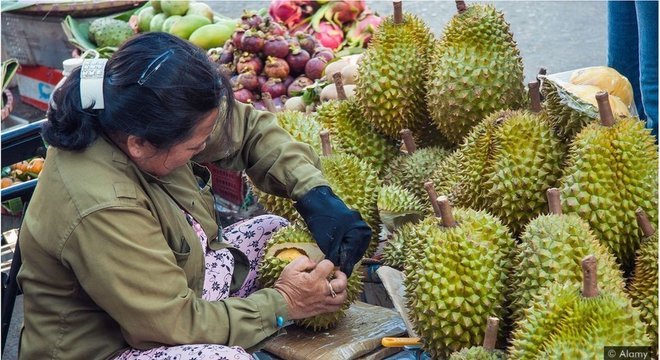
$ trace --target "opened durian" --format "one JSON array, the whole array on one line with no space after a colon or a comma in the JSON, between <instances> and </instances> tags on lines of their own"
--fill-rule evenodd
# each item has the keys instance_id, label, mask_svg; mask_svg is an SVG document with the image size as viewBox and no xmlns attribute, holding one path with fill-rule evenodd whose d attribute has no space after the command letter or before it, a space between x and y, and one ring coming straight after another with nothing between
<instances>
[{"instance_id":1,"label":"opened durian","mask_svg":"<svg viewBox=\"0 0 660 360\"><path fill-rule=\"evenodd\" d=\"M525 310L524 316L513 335L512 345L509 349L509 357L513 359L603 359L604 347L625 344L625 346L647 346L651 343L645 333L644 323L640 320L639 313L625 296L619 293L599 292L597 284L597 262L595 257L591 255L582 260L583 274L583 284L582 291L572 283L556 283L536 297L529 308Z\"/></svg>"},{"instance_id":2,"label":"opened durian","mask_svg":"<svg viewBox=\"0 0 660 360\"><path fill-rule=\"evenodd\" d=\"M595 66L574 71L571 75L569 82L578 85L591 85L595 86L601 90L607 91L611 95L616 96L628 107L632 106L633 96L633 89L629 80L613 68L605 66Z\"/></svg>"},{"instance_id":3,"label":"opened durian","mask_svg":"<svg viewBox=\"0 0 660 360\"><path fill-rule=\"evenodd\" d=\"M429 75L427 99L429 111L433 120L444 135L455 144L460 144L473 128L488 115L497 110L522 108L525 103L525 93L523 83L523 65L520 53L502 13L490 5L473 5L466 7L464 1L457 1L458 12L449 22L443 31L442 40L434 47Z\"/></svg>"},{"instance_id":4,"label":"opened durian","mask_svg":"<svg viewBox=\"0 0 660 360\"><path fill-rule=\"evenodd\" d=\"M323 260L323 255L309 231L301 225L295 224L286 227L276 232L267 244L265 256L259 266L259 281L262 287L272 287L286 265L299 256L305 255L316 261ZM345 312L351 304L358 299L362 285L358 263L352 275L348 280L347 299L340 310L336 312L323 314L300 320L296 320L296 324L316 331L329 329L334 326L345 316Z\"/></svg>"}]
</instances>

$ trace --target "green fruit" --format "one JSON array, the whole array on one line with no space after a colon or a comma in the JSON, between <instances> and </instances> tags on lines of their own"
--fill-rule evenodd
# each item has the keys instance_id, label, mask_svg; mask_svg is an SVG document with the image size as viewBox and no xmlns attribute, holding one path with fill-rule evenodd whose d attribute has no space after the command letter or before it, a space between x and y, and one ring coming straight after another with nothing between
<instances>
[{"instance_id":1,"label":"green fruit","mask_svg":"<svg viewBox=\"0 0 660 360\"><path fill-rule=\"evenodd\" d=\"M176 15L184 15L188 11L189 5L189 0L161 0L160 3L161 8L164 13L169 16Z\"/></svg>"},{"instance_id":2,"label":"green fruit","mask_svg":"<svg viewBox=\"0 0 660 360\"><path fill-rule=\"evenodd\" d=\"M324 330L334 327L345 315L345 312L353 302L358 299L362 285L359 268L360 264L359 262L352 276L348 279L347 298L339 311L323 314L300 320L296 320L297 324L315 331ZM275 246L288 243L294 248L296 243L305 244L308 246L316 246L316 243L307 229L299 225L291 225L276 232L269 241L266 248L266 254L269 254L269 250ZM258 273L260 282L263 287L272 287L284 268L291 261L285 258L279 258L276 253L275 256L265 256L260 265Z\"/></svg>"},{"instance_id":3,"label":"green fruit","mask_svg":"<svg viewBox=\"0 0 660 360\"><path fill-rule=\"evenodd\" d=\"M89 31L94 40L99 47L118 47L127 39L134 35L134 32L128 23L120 20L109 18L100 18L93 21L90 25Z\"/></svg>"},{"instance_id":4,"label":"green fruit","mask_svg":"<svg viewBox=\"0 0 660 360\"><path fill-rule=\"evenodd\" d=\"M449 358L449 360L505 360L506 358L505 353L499 350L490 351L480 346L476 347L465 348L458 352L453 353Z\"/></svg>"},{"instance_id":5,"label":"green fruit","mask_svg":"<svg viewBox=\"0 0 660 360\"><path fill-rule=\"evenodd\" d=\"M151 32L157 32L162 31L163 26L165 21L167 18L165 14L163 13L159 13L155 15L154 16L151 21L149 27Z\"/></svg>"},{"instance_id":6,"label":"green fruit","mask_svg":"<svg viewBox=\"0 0 660 360\"><path fill-rule=\"evenodd\" d=\"M197 15L205 17L209 19L209 21L213 22L214 15L213 11L210 6L204 3L198 2L194 2L189 4L187 11L184 15Z\"/></svg>"},{"instance_id":7,"label":"green fruit","mask_svg":"<svg viewBox=\"0 0 660 360\"><path fill-rule=\"evenodd\" d=\"M221 47L231 36L236 28L236 24L219 23L215 24L205 25L195 30L190 36L188 40L192 43L206 50L217 47Z\"/></svg>"},{"instance_id":8,"label":"green fruit","mask_svg":"<svg viewBox=\"0 0 660 360\"><path fill-rule=\"evenodd\" d=\"M368 121L381 133L393 139L398 139L400 130L407 128L415 132L429 118L425 100L427 76L425 70L429 65L428 53L431 46L433 36L427 25L412 14L404 14L402 24L395 24L392 16L385 18L374 35L358 66L358 80L356 86L355 95L364 117Z\"/></svg>"},{"instance_id":9,"label":"green fruit","mask_svg":"<svg viewBox=\"0 0 660 360\"><path fill-rule=\"evenodd\" d=\"M595 297L585 298L574 284L555 283L536 298L525 312L525 316L514 332L509 353L509 358L523 360L530 359L603 359L604 346L625 344L625 346L648 346L650 342L644 331L644 326L639 317L639 313L622 294L602 292Z\"/></svg>"},{"instance_id":10,"label":"green fruit","mask_svg":"<svg viewBox=\"0 0 660 360\"><path fill-rule=\"evenodd\" d=\"M426 191L424 187L424 183L431 179L434 172L450 153L446 149L436 147L418 149L411 154L403 154L393 159L384 173L384 183L400 185L413 193L418 200L426 202L428 198Z\"/></svg>"},{"instance_id":11,"label":"green fruit","mask_svg":"<svg viewBox=\"0 0 660 360\"><path fill-rule=\"evenodd\" d=\"M138 17L138 28L140 32L146 32L150 31L150 24L155 14L155 11L153 7L149 6L144 8L139 12Z\"/></svg>"},{"instance_id":12,"label":"green fruit","mask_svg":"<svg viewBox=\"0 0 660 360\"><path fill-rule=\"evenodd\" d=\"M385 185L379 190L377 201L377 206L380 220L388 231L392 232L405 223L410 222L416 222L422 219L424 215L427 211L422 204L420 200L415 197L410 191L398 185Z\"/></svg>"},{"instance_id":13,"label":"green fruit","mask_svg":"<svg viewBox=\"0 0 660 360\"><path fill-rule=\"evenodd\" d=\"M466 347L482 345L488 316L503 318L506 284L511 268L511 257L516 243L509 234L508 229L496 218L486 212L469 209L457 209L452 213L457 225L452 227L444 227L429 233L430 237L426 238L419 254L411 258L404 281L409 299L408 307L416 331L423 340L422 348L430 352L433 358L446 358L453 352Z\"/></svg>"},{"instance_id":14,"label":"green fruit","mask_svg":"<svg viewBox=\"0 0 660 360\"><path fill-rule=\"evenodd\" d=\"M154 9L156 13L161 13L162 11L161 4L161 0L150 0L150 4Z\"/></svg>"},{"instance_id":15,"label":"green fruit","mask_svg":"<svg viewBox=\"0 0 660 360\"><path fill-rule=\"evenodd\" d=\"M193 32L202 26L211 24L211 21L206 18L202 16L196 15L185 15L173 24L169 31L169 33L179 37L183 39L188 39Z\"/></svg>"},{"instance_id":16,"label":"green fruit","mask_svg":"<svg viewBox=\"0 0 660 360\"><path fill-rule=\"evenodd\" d=\"M599 240L608 247L617 258L623 270L627 273L633 268L634 257L641 241L635 213L637 208L648 209L648 214L653 224L657 222L658 150L653 137L642 121L636 118L619 119L613 126L606 126L595 122L588 125L573 140L561 183L562 207L566 213L575 213L587 222Z\"/></svg>"},{"instance_id":17,"label":"green fruit","mask_svg":"<svg viewBox=\"0 0 660 360\"><path fill-rule=\"evenodd\" d=\"M607 249L600 244L584 221L575 215L550 214L540 216L529 223L521 237L521 241L514 262L514 273L512 277L512 307L514 319L519 320L523 318L524 312L530 305L533 298L546 291L548 287L554 283L562 283L572 284L575 288L580 286L583 278L581 266L582 259L588 255L594 255L598 260L599 287L608 293L622 293L624 285L622 274L614 258Z\"/></svg>"},{"instance_id":18,"label":"green fruit","mask_svg":"<svg viewBox=\"0 0 660 360\"><path fill-rule=\"evenodd\" d=\"M179 15L171 15L173 16L168 16L163 23L161 30L161 31L169 33L173 25L177 22L183 17Z\"/></svg>"},{"instance_id":19,"label":"green fruit","mask_svg":"<svg viewBox=\"0 0 660 360\"><path fill-rule=\"evenodd\" d=\"M642 320L646 325L647 334L651 340L653 349L658 349L658 235L656 231L652 236L645 238L637 252L636 261L632 280L627 291L632 301L632 305L640 311Z\"/></svg>"},{"instance_id":20,"label":"green fruit","mask_svg":"<svg viewBox=\"0 0 660 360\"><path fill-rule=\"evenodd\" d=\"M365 120L361 113L357 103L354 99L344 100L333 100L323 103L316 111L316 118L324 127L330 131L333 140L335 144L336 151L353 154L371 163L379 172L384 168L385 164L397 154L398 150L394 141L382 135L375 131L369 122Z\"/></svg>"},{"instance_id":21,"label":"green fruit","mask_svg":"<svg viewBox=\"0 0 660 360\"><path fill-rule=\"evenodd\" d=\"M491 5L470 5L465 12L455 14L443 31L442 41L434 47L429 74L428 90L426 97L432 118L442 133L455 144L460 144L473 127L494 111L508 108L519 109L525 102L525 93L523 85L523 62L509 28L502 14Z\"/></svg>"}]
</instances>

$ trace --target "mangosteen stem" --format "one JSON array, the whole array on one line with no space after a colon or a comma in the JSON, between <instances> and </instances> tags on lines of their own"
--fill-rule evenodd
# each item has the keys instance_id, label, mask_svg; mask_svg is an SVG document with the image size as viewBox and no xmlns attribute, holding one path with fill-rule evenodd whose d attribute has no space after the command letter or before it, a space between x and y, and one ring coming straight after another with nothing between
<instances>
[{"instance_id":1,"label":"mangosteen stem","mask_svg":"<svg viewBox=\"0 0 660 360\"><path fill-rule=\"evenodd\" d=\"M267 110L273 113L277 113L278 111L274 103L270 94L271 93L264 92L262 95L262 99Z\"/></svg>"},{"instance_id":2,"label":"mangosteen stem","mask_svg":"<svg viewBox=\"0 0 660 360\"><path fill-rule=\"evenodd\" d=\"M615 120L614 115L610 106L608 93L605 91L598 91L595 96L598 104L598 107L601 121L601 125L609 127L615 125Z\"/></svg>"},{"instance_id":3,"label":"mangosteen stem","mask_svg":"<svg viewBox=\"0 0 660 360\"><path fill-rule=\"evenodd\" d=\"M636 211L636 216L638 225L640 228L644 237L649 237L655 234L656 230L653 226L644 210L639 207Z\"/></svg>"},{"instance_id":4,"label":"mangosteen stem","mask_svg":"<svg viewBox=\"0 0 660 360\"><path fill-rule=\"evenodd\" d=\"M487 326L483 343L483 348L488 351L493 351L495 348L499 326L499 319L495 317L488 317L487 322Z\"/></svg>"},{"instance_id":5,"label":"mangosteen stem","mask_svg":"<svg viewBox=\"0 0 660 360\"><path fill-rule=\"evenodd\" d=\"M467 6L464 1L458 0L456 2L455 0L457 10L459 14L460 14L466 11L467 10Z\"/></svg>"},{"instance_id":6,"label":"mangosteen stem","mask_svg":"<svg viewBox=\"0 0 660 360\"><path fill-rule=\"evenodd\" d=\"M337 98L340 100L346 100L347 96L344 87L341 72L337 72L333 74L333 80L336 88L337 94Z\"/></svg>"},{"instance_id":7,"label":"mangosteen stem","mask_svg":"<svg viewBox=\"0 0 660 360\"><path fill-rule=\"evenodd\" d=\"M416 151L417 147L414 140L411 129L404 129L400 131L400 135L404 143L404 145L409 155L411 155Z\"/></svg>"},{"instance_id":8,"label":"mangosteen stem","mask_svg":"<svg viewBox=\"0 0 660 360\"><path fill-rule=\"evenodd\" d=\"M401 0L394 0L393 3L393 12L394 10L393 18L394 24L401 24L403 21L403 15L402 4Z\"/></svg>"},{"instance_id":9,"label":"mangosteen stem","mask_svg":"<svg viewBox=\"0 0 660 360\"><path fill-rule=\"evenodd\" d=\"M592 298L597 296L599 292L598 290L597 277L597 260L594 255L589 255L582 259L583 281L583 286L582 295L587 298Z\"/></svg>"},{"instance_id":10,"label":"mangosteen stem","mask_svg":"<svg viewBox=\"0 0 660 360\"><path fill-rule=\"evenodd\" d=\"M458 225L453 216L452 209L449 199L445 196L439 196L438 201L442 218L442 222L444 227L455 227Z\"/></svg>"},{"instance_id":11,"label":"mangosteen stem","mask_svg":"<svg viewBox=\"0 0 660 360\"><path fill-rule=\"evenodd\" d=\"M546 193L548 201L549 209L550 214L561 215L562 213L561 203L560 190L556 188L549 188Z\"/></svg>"},{"instance_id":12,"label":"mangosteen stem","mask_svg":"<svg viewBox=\"0 0 660 360\"><path fill-rule=\"evenodd\" d=\"M437 194L432 181L428 181L424 183L424 187L429 197L435 216L439 218L443 215L441 215L441 210L437 200Z\"/></svg>"},{"instance_id":13,"label":"mangosteen stem","mask_svg":"<svg viewBox=\"0 0 660 360\"><path fill-rule=\"evenodd\" d=\"M323 130L319 133L320 135L322 148L322 152L323 156L328 156L332 155L332 147L330 141L330 134L328 130Z\"/></svg>"},{"instance_id":14,"label":"mangosteen stem","mask_svg":"<svg viewBox=\"0 0 660 360\"><path fill-rule=\"evenodd\" d=\"M539 113L542 109L541 104L541 99L539 87L539 81L533 81L528 84L530 103L530 110L535 113Z\"/></svg>"}]
</instances>

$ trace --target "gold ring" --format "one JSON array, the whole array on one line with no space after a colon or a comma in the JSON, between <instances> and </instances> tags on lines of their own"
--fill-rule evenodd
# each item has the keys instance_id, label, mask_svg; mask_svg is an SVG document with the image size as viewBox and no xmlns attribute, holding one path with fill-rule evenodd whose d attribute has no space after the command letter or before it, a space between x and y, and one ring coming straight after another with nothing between
<instances>
[{"instance_id":1,"label":"gold ring","mask_svg":"<svg viewBox=\"0 0 660 360\"><path fill-rule=\"evenodd\" d=\"M329 280L327 280L328 288L329 286L330 293L333 298L335 298L337 295L332 286Z\"/></svg>"}]
</instances>

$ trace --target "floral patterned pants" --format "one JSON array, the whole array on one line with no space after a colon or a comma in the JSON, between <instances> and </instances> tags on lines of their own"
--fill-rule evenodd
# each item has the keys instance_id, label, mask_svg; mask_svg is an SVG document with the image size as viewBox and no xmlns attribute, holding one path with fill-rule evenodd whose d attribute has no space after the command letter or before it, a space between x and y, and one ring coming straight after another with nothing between
<instances>
[{"instance_id":1,"label":"floral patterned pants","mask_svg":"<svg viewBox=\"0 0 660 360\"><path fill-rule=\"evenodd\" d=\"M250 270L241 288L235 293L228 293L234 267L234 259L228 250L224 249L218 251L208 250L207 245L207 238L200 226L190 215L185 215L195 230L205 251L205 282L202 296L204 300L211 301L221 300L230 296L245 297L257 290L257 269L259 261L263 256L266 244L274 232L287 225L287 220L276 215L264 215L233 224L224 229L223 239L240 250L248 257L250 264ZM175 346L164 346L144 351L135 349L130 349L118 356L115 360L146 360L150 359L169 360L234 360L252 359L241 347L212 344L190 344Z\"/></svg>"}]
</instances>

